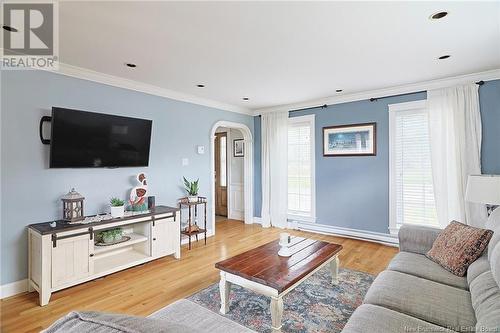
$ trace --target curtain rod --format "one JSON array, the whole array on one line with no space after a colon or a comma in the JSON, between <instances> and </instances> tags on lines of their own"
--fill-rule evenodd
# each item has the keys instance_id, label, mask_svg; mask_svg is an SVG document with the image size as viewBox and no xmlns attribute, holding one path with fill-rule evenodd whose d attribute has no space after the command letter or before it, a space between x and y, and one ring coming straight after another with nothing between
<instances>
[{"instance_id":1,"label":"curtain rod","mask_svg":"<svg viewBox=\"0 0 500 333\"><path fill-rule=\"evenodd\" d=\"M425 92L425 89L424 91L420 91L407 93L394 95L387 96L375 98L370 98L369 101L372 102L382 99L393 97L410 95L413 94L418 93ZM292 110L288 111L291 112L305 111L319 108L324 109L328 108L328 107L327 103L322 105L314 106L300 109ZM474 83L478 85L480 86L484 85L485 82L482 80ZM261 117L261 115L258 116Z\"/></svg>"},{"instance_id":2,"label":"curtain rod","mask_svg":"<svg viewBox=\"0 0 500 333\"><path fill-rule=\"evenodd\" d=\"M417 93L426 92L424 91L417 91L419 92L414 92L401 94L395 95L387 96L376 98L370 98L369 100L372 102L376 101L380 99L382 99L399 96L403 96L412 94ZM481 80L482 81L475 82L476 85L482 86L485 82Z\"/></svg>"}]
</instances>

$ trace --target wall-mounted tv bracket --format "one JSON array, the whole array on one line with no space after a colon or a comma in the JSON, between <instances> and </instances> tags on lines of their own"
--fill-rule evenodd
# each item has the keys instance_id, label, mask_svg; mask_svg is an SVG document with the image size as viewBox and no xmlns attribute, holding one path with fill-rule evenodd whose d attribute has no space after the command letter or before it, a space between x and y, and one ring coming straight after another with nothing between
<instances>
[{"instance_id":1,"label":"wall-mounted tv bracket","mask_svg":"<svg viewBox=\"0 0 500 333\"><path fill-rule=\"evenodd\" d=\"M42 116L40 120L39 129L40 141L41 139L42 144L48 145L52 142L50 141L52 140L43 138L43 134L42 132L43 128L43 124L46 122L50 122L52 121L52 117L50 116Z\"/></svg>"}]
</instances>

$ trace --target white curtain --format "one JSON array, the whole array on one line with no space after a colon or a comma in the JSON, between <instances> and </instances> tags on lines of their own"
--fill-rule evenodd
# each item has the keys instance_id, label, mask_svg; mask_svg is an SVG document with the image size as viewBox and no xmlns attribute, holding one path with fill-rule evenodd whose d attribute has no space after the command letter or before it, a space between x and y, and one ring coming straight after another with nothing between
<instances>
[{"instance_id":1,"label":"white curtain","mask_svg":"<svg viewBox=\"0 0 500 333\"><path fill-rule=\"evenodd\" d=\"M287 186L288 168L288 149L287 145L288 141L288 111L283 112L275 112L264 114L261 116L262 125L262 207L261 214L263 227L275 226L276 227L285 228L287 224L287 204L288 190Z\"/></svg>"},{"instance_id":2,"label":"white curtain","mask_svg":"<svg viewBox=\"0 0 500 333\"><path fill-rule=\"evenodd\" d=\"M486 211L484 205L473 204L465 202L465 196L468 174L481 174L481 147L482 129L479 105L478 86L472 83L465 85L428 91L427 96L429 112L429 120L431 151L431 160L437 215L440 226L444 227L454 220L472 225L482 226L486 220Z\"/></svg>"}]
</instances>

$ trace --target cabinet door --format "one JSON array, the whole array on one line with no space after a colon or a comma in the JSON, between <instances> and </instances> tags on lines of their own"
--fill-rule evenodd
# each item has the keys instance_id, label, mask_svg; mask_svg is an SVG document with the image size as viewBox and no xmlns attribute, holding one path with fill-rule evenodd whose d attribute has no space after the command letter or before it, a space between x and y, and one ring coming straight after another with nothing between
<instances>
[{"instance_id":1,"label":"cabinet door","mask_svg":"<svg viewBox=\"0 0 500 333\"><path fill-rule=\"evenodd\" d=\"M172 218L167 218L156 220L152 229L152 235L153 239L152 244L152 257L156 258L164 256L171 254L175 251L174 246L173 239L172 235L174 231L173 228L177 224L172 216ZM177 233L176 238L181 237Z\"/></svg>"},{"instance_id":2,"label":"cabinet door","mask_svg":"<svg viewBox=\"0 0 500 333\"><path fill-rule=\"evenodd\" d=\"M89 255L92 253L93 243L90 239L90 235L87 234L68 238L57 240L56 247L52 247L52 288L53 288L77 281L86 277L87 277L93 273L92 264L92 259Z\"/></svg>"}]
</instances>

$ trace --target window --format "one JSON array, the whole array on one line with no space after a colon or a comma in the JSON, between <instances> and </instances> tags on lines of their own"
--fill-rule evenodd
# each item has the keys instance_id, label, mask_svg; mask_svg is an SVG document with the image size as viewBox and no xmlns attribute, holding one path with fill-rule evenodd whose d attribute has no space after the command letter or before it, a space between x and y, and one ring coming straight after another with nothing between
<instances>
[{"instance_id":1,"label":"window","mask_svg":"<svg viewBox=\"0 0 500 333\"><path fill-rule=\"evenodd\" d=\"M402 224L417 224L434 226L438 225L435 205L431 164L431 156L429 136L429 125L428 112L425 101L416 101L389 105L390 123L390 230L394 235Z\"/></svg>"},{"instance_id":2,"label":"window","mask_svg":"<svg viewBox=\"0 0 500 333\"><path fill-rule=\"evenodd\" d=\"M315 222L315 188L314 175L315 171L314 154L314 115L295 117L289 118L288 137L288 215L290 219L308 222Z\"/></svg>"}]
</instances>

